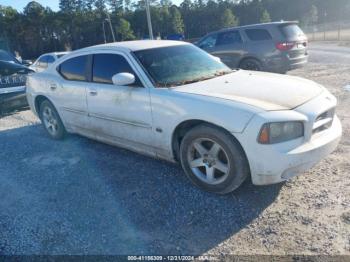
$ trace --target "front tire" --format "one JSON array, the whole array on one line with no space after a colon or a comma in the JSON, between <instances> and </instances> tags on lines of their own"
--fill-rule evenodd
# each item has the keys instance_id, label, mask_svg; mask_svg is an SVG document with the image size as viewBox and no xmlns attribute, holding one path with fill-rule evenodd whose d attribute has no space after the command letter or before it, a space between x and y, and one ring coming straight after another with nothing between
<instances>
[{"instance_id":1,"label":"front tire","mask_svg":"<svg viewBox=\"0 0 350 262\"><path fill-rule=\"evenodd\" d=\"M245 59L241 62L239 67L244 70L257 71L262 71L262 67L261 63L257 60L256 59L248 58L249 59Z\"/></svg>"},{"instance_id":2,"label":"front tire","mask_svg":"<svg viewBox=\"0 0 350 262\"><path fill-rule=\"evenodd\" d=\"M43 125L45 129L51 138L56 139L56 140L63 139L66 133L65 127L64 126L55 108L51 102L47 100L44 100L40 105L40 118Z\"/></svg>"},{"instance_id":3,"label":"front tire","mask_svg":"<svg viewBox=\"0 0 350 262\"><path fill-rule=\"evenodd\" d=\"M232 136L219 128L208 125L200 125L187 132L180 145L180 158L182 166L188 178L197 186L207 191L220 194L226 194L238 188L248 176L249 172L249 166L244 153L241 147L238 143Z\"/></svg>"}]
</instances>

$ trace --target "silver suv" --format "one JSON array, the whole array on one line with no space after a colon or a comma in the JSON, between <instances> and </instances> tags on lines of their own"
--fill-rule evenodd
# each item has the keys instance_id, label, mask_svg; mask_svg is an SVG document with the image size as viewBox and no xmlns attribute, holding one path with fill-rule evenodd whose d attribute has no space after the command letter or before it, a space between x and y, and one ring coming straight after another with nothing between
<instances>
[{"instance_id":1,"label":"silver suv","mask_svg":"<svg viewBox=\"0 0 350 262\"><path fill-rule=\"evenodd\" d=\"M195 43L195 44L213 55L218 57L231 68L240 68L248 70L276 72L277 73L284 73L290 70L301 67L306 64L308 59L307 44L307 38L296 22L284 22L277 22L244 26L225 29L210 33Z\"/></svg>"}]
</instances>

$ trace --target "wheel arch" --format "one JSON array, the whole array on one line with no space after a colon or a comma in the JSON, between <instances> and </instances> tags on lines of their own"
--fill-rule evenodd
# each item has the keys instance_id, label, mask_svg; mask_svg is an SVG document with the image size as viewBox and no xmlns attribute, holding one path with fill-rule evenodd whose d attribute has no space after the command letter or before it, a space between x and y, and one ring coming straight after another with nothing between
<instances>
[{"instance_id":1,"label":"wheel arch","mask_svg":"<svg viewBox=\"0 0 350 262\"><path fill-rule=\"evenodd\" d=\"M34 104L35 110L38 116L39 116L40 112L40 106L43 101L47 100L51 103L53 104L52 102L47 96L43 95L37 95L34 100Z\"/></svg>"},{"instance_id":2,"label":"wheel arch","mask_svg":"<svg viewBox=\"0 0 350 262\"><path fill-rule=\"evenodd\" d=\"M238 63L239 68L241 65L245 60L252 59L258 61L263 67L263 63L259 57L252 55L249 55L242 57L240 61Z\"/></svg>"},{"instance_id":3,"label":"wheel arch","mask_svg":"<svg viewBox=\"0 0 350 262\"><path fill-rule=\"evenodd\" d=\"M240 148L241 149L248 164L250 171L249 161L247 157L247 155L243 147L236 137L233 134L223 127L219 125L213 123L198 119L189 119L191 120L186 120L182 122L177 125L173 132L172 137L171 143L173 156L176 161L179 161L180 147L181 142L186 133L195 127L199 125L206 125L217 128L221 130L230 136L233 140Z\"/></svg>"},{"instance_id":4,"label":"wheel arch","mask_svg":"<svg viewBox=\"0 0 350 262\"><path fill-rule=\"evenodd\" d=\"M39 118L40 118L40 106L42 102L46 100L50 102L53 105L57 112L59 116L62 120L63 125L66 126L61 116L61 114L58 110L56 106L52 101L51 99L44 95L40 94L41 95L37 95L34 100L34 104L35 110Z\"/></svg>"}]
</instances>

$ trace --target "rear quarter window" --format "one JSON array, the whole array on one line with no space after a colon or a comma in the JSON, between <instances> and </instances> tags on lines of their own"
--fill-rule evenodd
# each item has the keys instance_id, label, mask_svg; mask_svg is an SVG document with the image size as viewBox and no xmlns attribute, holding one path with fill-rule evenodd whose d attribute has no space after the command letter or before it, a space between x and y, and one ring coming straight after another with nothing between
<instances>
[{"instance_id":1,"label":"rear quarter window","mask_svg":"<svg viewBox=\"0 0 350 262\"><path fill-rule=\"evenodd\" d=\"M271 34L265 29L246 29L245 32L248 38L252 41L262 41L271 40L272 38Z\"/></svg>"},{"instance_id":2,"label":"rear quarter window","mask_svg":"<svg viewBox=\"0 0 350 262\"><path fill-rule=\"evenodd\" d=\"M60 73L62 77L68 80L75 81L87 81L86 76L86 70L88 58L87 54L86 55L80 56L69 59L60 64L58 68L58 72Z\"/></svg>"},{"instance_id":3,"label":"rear quarter window","mask_svg":"<svg viewBox=\"0 0 350 262\"><path fill-rule=\"evenodd\" d=\"M284 25L280 26L280 30L284 36L288 39L295 39L299 37L303 37L305 36L303 31L302 31L298 25L294 24L286 24L288 25Z\"/></svg>"}]
</instances>

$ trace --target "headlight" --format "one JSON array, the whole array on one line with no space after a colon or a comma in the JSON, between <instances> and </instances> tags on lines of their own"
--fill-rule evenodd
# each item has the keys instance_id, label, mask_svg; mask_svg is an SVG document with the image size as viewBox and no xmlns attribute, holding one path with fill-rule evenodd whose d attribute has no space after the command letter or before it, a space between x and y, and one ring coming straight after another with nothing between
<instances>
[{"instance_id":1,"label":"headlight","mask_svg":"<svg viewBox=\"0 0 350 262\"><path fill-rule=\"evenodd\" d=\"M263 125L260 131L258 139L258 142L262 144L272 144L279 143L295 139L303 136L304 134L304 127L303 122L298 121L295 121L291 122L283 122L267 123Z\"/></svg>"}]
</instances>

